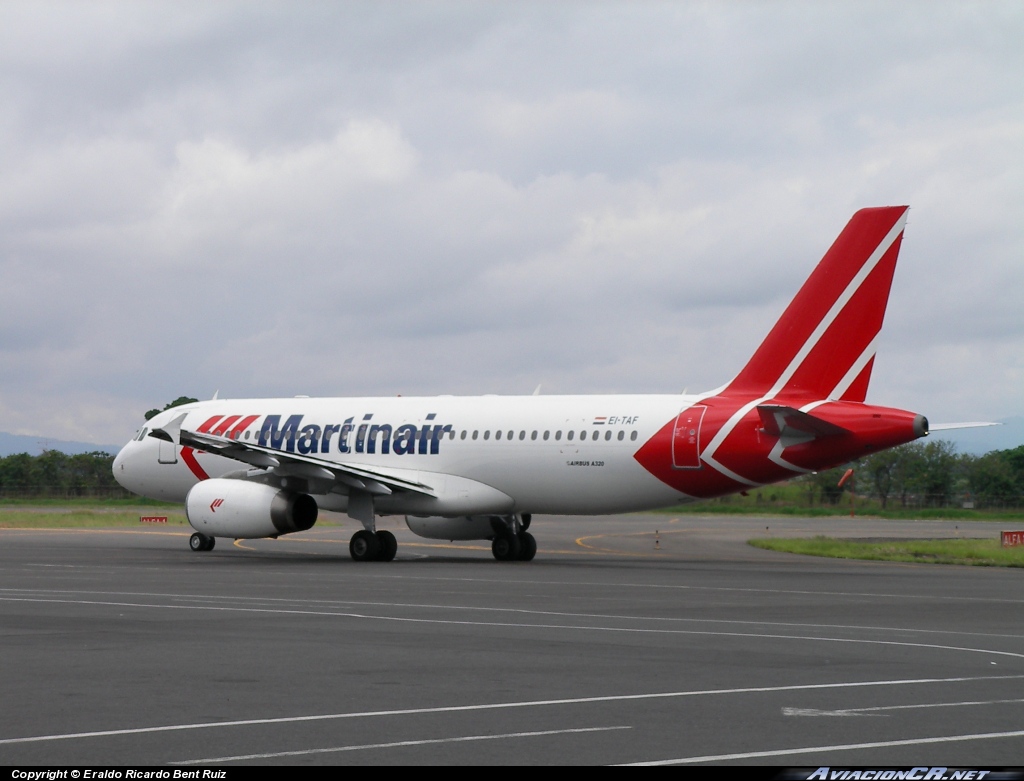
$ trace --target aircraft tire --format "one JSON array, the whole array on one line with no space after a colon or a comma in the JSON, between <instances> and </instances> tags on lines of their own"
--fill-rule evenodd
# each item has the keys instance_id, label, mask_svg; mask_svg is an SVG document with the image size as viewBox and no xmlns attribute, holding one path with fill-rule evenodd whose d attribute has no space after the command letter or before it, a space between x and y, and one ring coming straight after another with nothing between
<instances>
[{"instance_id":1,"label":"aircraft tire","mask_svg":"<svg viewBox=\"0 0 1024 781\"><path fill-rule=\"evenodd\" d=\"M381 547L377 537L374 533L363 529L355 533L351 538L349 548L352 559L356 561L370 561L378 559Z\"/></svg>"},{"instance_id":2,"label":"aircraft tire","mask_svg":"<svg viewBox=\"0 0 1024 781\"><path fill-rule=\"evenodd\" d=\"M492 542L492 553L497 560L502 561L514 561L518 559L521 551L521 545L518 537L511 535L503 535L496 536Z\"/></svg>"},{"instance_id":3,"label":"aircraft tire","mask_svg":"<svg viewBox=\"0 0 1024 781\"><path fill-rule=\"evenodd\" d=\"M537 545L536 540L532 534L524 531L519 535L520 549L519 560L524 561L530 561L535 557L537 550Z\"/></svg>"},{"instance_id":4,"label":"aircraft tire","mask_svg":"<svg viewBox=\"0 0 1024 781\"><path fill-rule=\"evenodd\" d=\"M211 551L214 549L216 542L216 538L212 536L208 536L206 543L205 551Z\"/></svg>"},{"instance_id":5,"label":"aircraft tire","mask_svg":"<svg viewBox=\"0 0 1024 781\"><path fill-rule=\"evenodd\" d=\"M191 550L197 552L205 550L205 542L204 535L200 535L199 533L195 533L190 537L189 544Z\"/></svg>"},{"instance_id":6,"label":"aircraft tire","mask_svg":"<svg viewBox=\"0 0 1024 781\"><path fill-rule=\"evenodd\" d=\"M376 532L376 536L380 547L379 560L384 561L393 561L397 552L398 544L394 534L386 530Z\"/></svg>"}]
</instances>

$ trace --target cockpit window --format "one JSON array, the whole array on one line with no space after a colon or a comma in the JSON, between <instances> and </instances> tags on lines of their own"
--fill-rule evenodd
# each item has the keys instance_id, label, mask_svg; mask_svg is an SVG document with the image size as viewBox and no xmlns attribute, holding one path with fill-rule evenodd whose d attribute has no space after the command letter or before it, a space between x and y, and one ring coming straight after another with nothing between
<instances>
[{"instance_id":1,"label":"cockpit window","mask_svg":"<svg viewBox=\"0 0 1024 781\"><path fill-rule=\"evenodd\" d=\"M136 438L136 441L142 441L148 433L148 427L143 427L140 432Z\"/></svg>"}]
</instances>

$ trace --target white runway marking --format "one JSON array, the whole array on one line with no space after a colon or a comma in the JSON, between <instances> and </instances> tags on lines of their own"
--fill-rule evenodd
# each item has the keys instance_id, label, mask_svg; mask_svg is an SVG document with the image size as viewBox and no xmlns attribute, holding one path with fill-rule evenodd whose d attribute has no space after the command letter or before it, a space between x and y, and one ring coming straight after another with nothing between
<instances>
[{"instance_id":1,"label":"white runway marking","mask_svg":"<svg viewBox=\"0 0 1024 781\"><path fill-rule=\"evenodd\" d=\"M126 735L248 726L426 714L466 712L613 702L635 701L721 695L883 687L1023 679L1024 675L909 679L794 685L785 686L698 690L573 698L451 706L445 706L284 717L184 724L58 734L17 738L0 739L0 745L118 736Z\"/></svg>"},{"instance_id":2,"label":"white runway marking","mask_svg":"<svg viewBox=\"0 0 1024 781\"><path fill-rule=\"evenodd\" d=\"M902 705L883 706L830 710L806 708L783 707L782 712L783 716L836 717L867 715L888 711L922 709L990 705L1019 703L1024 702L1024 699L1004 699L1000 700L980 701L968 701L944 703L933 703Z\"/></svg>"},{"instance_id":3,"label":"white runway marking","mask_svg":"<svg viewBox=\"0 0 1024 781\"><path fill-rule=\"evenodd\" d=\"M745 626L793 627L809 629L896 632L914 634L961 635L971 637L987 637L1011 639L1024 639L1024 634L962 632L954 629L923 629L870 625L818 624L799 622L763 621L671 617L534 610L519 608L419 603L383 602L360 600L323 600L298 598L231 596L231 601L244 602L322 606L352 606L370 608L424 609L528 615L552 617L697 624L719 624ZM198 595L152 592L118 592L60 589L22 589L0 588L0 594L28 596L35 595L65 594L114 597L164 598L187 602L221 603L228 597L213 595Z\"/></svg>"},{"instance_id":4,"label":"white runway marking","mask_svg":"<svg viewBox=\"0 0 1024 781\"><path fill-rule=\"evenodd\" d=\"M1005 738L1024 737L1024 730L1005 732L971 734L951 736L834 745L764 751L702 756L632 763L628 763L622 766L658 766L733 761L741 759L752 759L789 756L822 752L832 752L865 749L973 741Z\"/></svg>"},{"instance_id":5,"label":"white runway marking","mask_svg":"<svg viewBox=\"0 0 1024 781\"><path fill-rule=\"evenodd\" d=\"M308 755L428 745L544 736L633 729L629 726L580 728L512 733L493 735L480 735L449 738L400 741L385 743L347 746L230 756L171 762L170 765L197 765L247 760L302 756Z\"/></svg>"},{"instance_id":6,"label":"white runway marking","mask_svg":"<svg viewBox=\"0 0 1024 781\"><path fill-rule=\"evenodd\" d=\"M786 640L917 648L989 655L1024 659L1024 653L992 649L890 640L827 637L801 635L678 629L641 628L581 625L438 619L378 615L344 611L334 611L201 605L170 605L166 604L64 599L0 596L0 601L101 606L124 608L142 608L180 610L331 617L380 622L516 629L538 629L564 631L726 637Z\"/></svg>"},{"instance_id":7,"label":"white runway marking","mask_svg":"<svg viewBox=\"0 0 1024 781\"><path fill-rule=\"evenodd\" d=\"M685 591L702 591L732 593L774 594L845 597L880 599L925 600L945 603L952 602L973 602L1019 604L1024 603L1024 598L1014 598L966 597L942 593L921 595L902 593L839 592L812 590L702 586L676 584L634 583L628 582L548 581L523 579L515 581L517 586L568 586L617 590L628 588ZM510 581L495 578L441 577L416 576L399 574L383 576L368 576L388 580L424 580L441 582L488 583L507 586ZM856 563L856 560L840 560L844 563ZM885 562L861 562L863 563L880 564Z\"/></svg>"},{"instance_id":8,"label":"white runway marking","mask_svg":"<svg viewBox=\"0 0 1024 781\"><path fill-rule=\"evenodd\" d=\"M1024 603L1024 597L970 597L943 593L929 594L888 593L882 592L839 592L820 590L729 587L716 586L598 581L555 581L522 579L514 581L518 587L529 586L565 586L619 590L630 588L679 591L768 594L833 597L932 601L940 602L1020 604ZM400 581L416 581L495 584L508 587L509 579L493 578L410 575L392 571L385 575L365 571L359 573L359 583L365 583L374 580L382 580L389 583ZM277 575L288 578L295 578L294 570L275 570L269 566L260 573L262 577ZM166 567L148 567L162 572ZM1004 574L1000 572L984 573L993 576ZM856 560L840 560L844 563L856 563ZM105 566L97 565L93 569L105 570ZM862 562L872 564L880 564L885 562ZM392 569L398 569L401 565L392 565Z\"/></svg>"}]
</instances>

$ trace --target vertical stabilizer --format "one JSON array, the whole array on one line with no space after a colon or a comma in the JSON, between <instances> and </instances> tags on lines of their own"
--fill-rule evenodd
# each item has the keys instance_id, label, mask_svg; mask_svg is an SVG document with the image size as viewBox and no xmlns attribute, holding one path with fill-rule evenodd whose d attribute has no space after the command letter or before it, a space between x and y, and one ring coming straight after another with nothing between
<instances>
[{"instance_id":1,"label":"vertical stabilizer","mask_svg":"<svg viewBox=\"0 0 1024 781\"><path fill-rule=\"evenodd\" d=\"M748 393L765 397L827 398L863 402L866 396L876 348L876 339L881 328L907 215L908 206L866 208L856 212L745 367L727 387L726 392Z\"/></svg>"}]
</instances>

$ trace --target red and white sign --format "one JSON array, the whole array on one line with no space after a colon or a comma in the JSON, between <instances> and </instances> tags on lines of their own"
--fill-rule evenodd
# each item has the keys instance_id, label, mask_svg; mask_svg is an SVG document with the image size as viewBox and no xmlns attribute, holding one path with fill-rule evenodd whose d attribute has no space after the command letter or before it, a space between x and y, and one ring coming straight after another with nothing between
<instances>
[{"instance_id":1,"label":"red and white sign","mask_svg":"<svg viewBox=\"0 0 1024 781\"><path fill-rule=\"evenodd\" d=\"M1001 543L1002 547L1024 546L1024 531L1001 531Z\"/></svg>"},{"instance_id":2,"label":"red and white sign","mask_svg":"<svg viewBox=\"0 0 1024 781\"><path fill-rule=\"evenodd\" d=\"M166 516L140 516L140 523L167 523L168 517Z\"/></svg>"}]
</instances>

